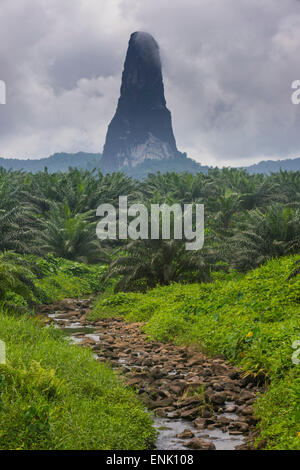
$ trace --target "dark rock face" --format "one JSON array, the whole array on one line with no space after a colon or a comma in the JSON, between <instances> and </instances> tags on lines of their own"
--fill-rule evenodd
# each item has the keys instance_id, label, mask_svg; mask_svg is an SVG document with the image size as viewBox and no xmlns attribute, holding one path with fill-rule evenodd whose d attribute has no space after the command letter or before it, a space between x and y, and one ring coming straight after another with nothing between
<instances>
[{"instance_id":1,"label":"dark rock face","mask_svg":"<svg viewBox=\"0 0 300 470\"><path fill-rule=\"evenodd\" d=\"M109 170L119 169L125 166L133 167L147 159L156 159L173 158L179 154L172 129L171 114L167 108L165 99L160 56L158 44L150 34L143 32L136 32L131 35L127 52L122 79L121 92L116 112L108 128L103 154L103 163L105 168Z\"/></svg>"}]
</instances>

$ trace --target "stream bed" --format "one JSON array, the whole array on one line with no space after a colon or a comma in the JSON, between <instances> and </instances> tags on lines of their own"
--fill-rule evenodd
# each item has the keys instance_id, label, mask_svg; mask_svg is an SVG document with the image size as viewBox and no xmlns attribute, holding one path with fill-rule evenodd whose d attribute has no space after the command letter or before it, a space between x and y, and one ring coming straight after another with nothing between
<instances>
[{"instance_id":1,"label":"stream bed","mask_svg":"<svg viewBox=\"0 0 300 470\"><path fill-rule=\"evenodd\" d=\"M156 352L151 358L151 343L144 337L138 337L137 324L128 324L118 319L113 319L111 329L108 319L96 322L89 322L80 320L80 309L76 308L72 313L59 311L48 315L51 322L61 329L66 338L79 345L83 344L90 347L94 352L95 358L101 362L109 362L117 373L125 374L127 383L136 388L141 397L149 395L148 407L153 417L154 425L158 432L158 437L154 447L158 450L175 450L200 449L199 445L204 445L203 449L232 450L245 447L245 439L249 433L244 431L249 429L246 418L240 414L243 407L236 405L235 401L228 398L222 402L222 395L220 391L215 393L215 401L219 397L220 405L215 404L212 416L206 408L206 418L197 417L188 413L193 405L193 398L187 396L183 401L184 407L178 400L178 395L182 395L180 388L183 384L193 387L202 376L197 372L201 365L205 375L205 380L217 390L222 389L221 385L210 378L211 371L207 363L193 364L193 360L186 361L184 348L177 348L172 345L172 356L168 355L168 368L165 367L164 352L168 345L152 342L152 349ZM155 385L154 394L148 390L148 380ZM222 371L223 363L216 361L214 365ZM235 391L233 379L228 385ZM161 364L157 364L157 357L161 357ZM231 392L231 396L235 396L235 392ZM144 381L139 382L140 376Z\"/></svg>"}]
</instances>

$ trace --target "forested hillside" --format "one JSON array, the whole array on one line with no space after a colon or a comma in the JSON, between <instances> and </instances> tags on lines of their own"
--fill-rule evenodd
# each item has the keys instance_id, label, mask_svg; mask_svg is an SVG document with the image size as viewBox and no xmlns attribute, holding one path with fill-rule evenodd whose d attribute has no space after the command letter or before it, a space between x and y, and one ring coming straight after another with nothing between
<instances>
[{"instance_id":1,"label":"forested hillside","mask_svg":"<svg viewBox=\"0 0 300 470\"><path fill-rule=\"evenodd\" d=\"M34 173L42 171L46 168L48 172L52 173L61 172L67 172L69 168L86 169L90 171L96 169L104 171L102 163L102 154L98 153L94 153L78 152L73 154L60 152L44 158L34 159L0 158L0 167L8 170L12 170L16 171L21 170ZM137 179L146 178L149 173L164 173L171 172L184 173L186 172L196 174L199 172L206 173L210 167L199 163L195 160L187 157L183 152L176 157L169 159L154 160L148 159L134 167L123 167L122 172ZM243 168L250 174L269 174L281 171L293 171L295 172L300 170L300 157L293 159L288 159L263 161Z\"/></svg>"}]
</instances>

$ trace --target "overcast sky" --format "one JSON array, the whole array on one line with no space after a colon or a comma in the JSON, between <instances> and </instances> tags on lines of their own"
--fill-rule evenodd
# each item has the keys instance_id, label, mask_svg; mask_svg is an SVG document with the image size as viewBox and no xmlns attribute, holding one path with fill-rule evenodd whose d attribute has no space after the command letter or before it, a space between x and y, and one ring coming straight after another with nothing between
<instances>
[{"instance_id":1,"label":"overcast sky","mask_svg":"<svg viewBox=\"0 0 300 470\"><path fill-rule=\"evenodd\" d=\"M300 2L296 0L0 0L0 79L5 81L7 86L7 105L0 105L0 157L37 158L47 156L55 152L102 151L107 127L115 111L119 93L122 70L130 34L138 29L152 34L160 44L167 104L172 113L174 131L179 149L204 164L237 166L263 160L300 156L300 107L291 103L291 83L300 77Z\"/></svg>"}]
</instances>

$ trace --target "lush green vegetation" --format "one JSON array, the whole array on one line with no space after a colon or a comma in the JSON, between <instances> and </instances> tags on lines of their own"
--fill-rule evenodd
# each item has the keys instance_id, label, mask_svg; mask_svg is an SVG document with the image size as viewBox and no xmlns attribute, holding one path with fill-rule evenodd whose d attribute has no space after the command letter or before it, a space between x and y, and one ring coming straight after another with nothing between
<instances>
[{"instance_id":1,"label":"lush green vegetation","mask_svg":"<svg viewBox=\"0 0 300 470\"><path fill-rule=\"evenodd\" d=\"M267 448L284 449L299 449L300 401L300 368L292 362L292 342L300 338L300 276L291 276L297 257L292 256L272 260L259 268L243 275L236 272L229 274L216 273L214 282L188 285L175 284L165 287L158 287L145 293L120 293L102 298L97 302L91 315L93 319L105 316L123 315L127 320L146 322L144 328L150 337L162 341L175 341L179 343L194 344L210 354L223 354L230 360L241 367L247 375L252 373L271 384L266 394L257 401L256 410L260 418L261 436L267 438Z\"/></svg>"},{"instance_id":2,"label":"lush green vegetation","mask_svg":"<svg viewBox=\"0 0 300 470\"><path fill-rule=\"evenodd\" d=\"M100 291L100 280L107 267L100 265L88 265L59 258L55 258L51 255L40 258L34 255L24 255L22 256L12 252L0 253L0 278L1 282L0 293L0 307L14 311L12 312L33 309L37 304L48 303L66 298L79 298ZM103 283L101 285L103 289Z\"/></svg>"},{"instance_id":3,"label":"lush green vegetation","mask_svg":"<svg viewBox=\"0 0 300 470\"><path fill-rule=\"evenodd\" d=\"M4 252L0 258L0 339L6 343L8 362L0 367L0 449L145 449L151 445L155 436L151 420L132 391L123 385L111 368L95 362L92 352L67 343L61 332L54 328L45 327L41 319L30 316L30 310L34 309L37 303L48 303L68 297L82 297L99 291L100 283L105 267L98 265L88 265L51 256L40 258L34 255L21 256L11 252Z\"/></svg>"},{"instance_id":4,"label":"lush green vegetation","mask_svg":"<svg viewBox=\"0 0 300 470\"><path fill-rule=\"evenodd\" d=\"M133 255L135 264L138 258L136 244L108 240L101 247L94 231L97 222L96 209L101 203L110 203L117 207L120 195L127 195L129 204L139 202L148 206L153 203L178 203L182 206L186 203L200 203L205 205L205 248L197 253L199 260L193 259L194 271L199 279L201 264L202 278L208 279L207 272L218 270L221 264L244 271L257 266L271 258L297 252L300 248L300 172L280 172L269 176L248 174L244 171L233 169L215 170L198 175L173 173L150 175L140 182L118 173L104 176L101 172L91 172L80 170L72 170L68 173L49 174L41 171L35 175L29 173L0 171L0 251L13 250L22 254L28 253L43 256L49 254L71 260L93 264L113 261L115 267L114 249L122 248L121 258ZM139 269L131 276L130 289L149 287L149 279L167 263L171 274L161 281L166 284L175 280L191 282L194 277L184 273L192 270L186 267L189 261L181 253L184 240L180 243L173 244L166 259L154 256L158 249L157 244L141 240L138 244L147 251L149 260L155 258L154 269ZM176 272L181 274L176 280ZM139 258L144 261L142 254Z\"/></svg>"},{"instance_id":5,"label":"lush green vegetation","mask_svg":"<svg viewBox=\"0 0 300 470\"><path fill-rule=\"evenodd\" d=\"M104 287L101 279L106 270L106 266L102 265L89 265L68 260L61 258L55 258L50 255L43 258L39 258L32 256L25 256L26 260L30 260L32 266L35 271L34 276L34 283L37 289L36 300L39 303L48 303L65 298L78 298L98 292Z\"/></svg>"},{"instance_id":6,"label":"lush green vegetation","mask_svg":"<svg viewBox=\"0 0 300 470\"><path fill-rule=\"evenodd\" d=\"M79 297L106 291L104 297L95 307L93 316L118 314L130 319L146 321L145 331L159 340L195 343L211 354L221 353L250 373L266 377L271 383L268 393L258 401L257 412L261 418L261 435L266 437L270 448L299 448L299 369L291 363L291 343L299 333L299 269L300 237L300 172L281 172L268 175L249 175L245 170L229 169L208 169L207 173L187 174L149 174L142 182L118 173L104 176L101 172L73 169L66 173L8 171L0 170L0 335L10 341L11 364L2 369L1 379L2 432L4 445L25 448L96 448L102 445L106 448L144 448L151 437L151 430L147 415L136 405L137 420L131 418L134 427L128 428L126 418L130 392L115 382L112 372L90 361L88 353L80 351L62 341L57 332L45 329L29 317L38 303L50 303L65 297ZM141 203L148 207L152 204L205 204L205 242L203 250L188 252L184 249L185 240L139 240L132 242L109 240L100 243L94 231L97 223L96 210L101 203L110 203L117 207L120 195L128 195L128 204ZM120 399L113 394L111 405L111 427L103 428L99 438L98 427L101 420L100 404L107 396L110 379L114 390L120 387ZM67 430L60 429L68 399L73 407ZM124 427L118 433L114 410L118 408ZM36 413L41 424L31 432L31 419ZM47 388L56 388L55 398L44 393L44 380ZM99 409L99 421L91 426L90 419ZM95 385L101 375L103 384L101 390ZM19 415L13 415L12 396ZM65 396L60 391L60 380L66 389ZM76 434L74 422L83 429ZM81 365L86 359L88 372ZM20 357L24 355L26 359L22 366ZM28 384L33 379L33 392ZM79 408L80 396L84 407ZM143 421L145 433L140 432ZM96 400L90 399L95 391Z\"/></svg>"},{"instance_id":7,"label":"lush green vegetation","mask_svg":"<svg viewBox=\"0 0 300 470\"><path fill-rule=\"evenodd\" d=\"M151 420L131 390L120 382L110 368L96 362L91 351L67 343L60 331L53 328L46 328L40 323L24 316L18 318L1 311L1 339L6 342L8 363L0 366L0 449L145 449L151 445L155 436Z\"/></svg>"}]
</instances>

